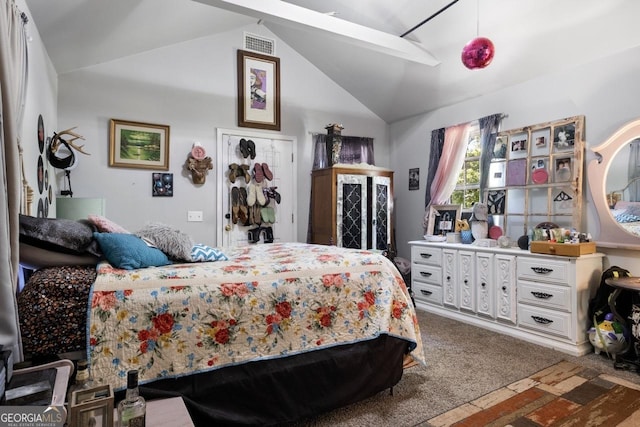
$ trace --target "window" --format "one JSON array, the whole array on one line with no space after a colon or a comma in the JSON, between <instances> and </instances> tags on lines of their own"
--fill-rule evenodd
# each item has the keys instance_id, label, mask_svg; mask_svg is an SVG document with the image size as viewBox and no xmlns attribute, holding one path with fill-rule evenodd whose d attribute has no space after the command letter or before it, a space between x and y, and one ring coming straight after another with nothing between
<instances>
[{"instance_id":1,"label":"window","mask_svg":"<svg viewBox=\"0 0 640 427\"><path fill-rule=\"evenodd\" d=\"M480 201L480 158L481 154L480 133L479 126L476 124L470 131L463 165L458 176L455 188L450 199L450 204L457 204L461 205L463 210L471 209L473 204Z\"/></svg>"}]
</instances>

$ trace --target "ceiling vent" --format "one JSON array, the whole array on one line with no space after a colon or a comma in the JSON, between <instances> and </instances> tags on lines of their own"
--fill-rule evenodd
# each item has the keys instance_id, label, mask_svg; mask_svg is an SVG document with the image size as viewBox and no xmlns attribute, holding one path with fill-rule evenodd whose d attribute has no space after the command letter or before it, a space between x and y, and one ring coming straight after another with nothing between
<instances>
[{"instance_id":1,"label":"ceiling vent","mask_svg":"<svg viewBox=\"0 0 640 427\"><path fill-rule=\"evenodd\" d=\"M275 40L261 36L245 32L244 35L244 49L258 53L261 53L266 55L275 56Z\"/></svg>"}]
</instances>

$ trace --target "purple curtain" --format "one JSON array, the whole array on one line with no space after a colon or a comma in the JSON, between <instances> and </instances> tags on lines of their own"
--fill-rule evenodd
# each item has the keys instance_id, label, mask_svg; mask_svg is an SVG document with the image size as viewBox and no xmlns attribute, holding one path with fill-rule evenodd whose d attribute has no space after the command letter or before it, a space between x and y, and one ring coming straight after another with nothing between
<instances>
[{"instance_id":1,"label":"purple curtain","mask_svg":"<svg viewBox=\"0 0 640 427\"><path fill-rule=\"evenodd\" d=\"M374 155L373 138L352 136L342 136L342 145L340 155L340 163L352 164L363 163L371 165L375 165ZM313 170L328 167L328 163L326 155L326 134L318 134L314 136L314 157Z\"/></svg>"},{"instance_id":2,"label":"purple curtain","mask_svg":"<svg viewBox=\"0 0 640 427\"><path fill-rule=\"evenodd\" d=\"M501 121L504 116L503 114L493 114L493 115L485 117L479 119L480 131L480 141L482 149L480 163L480 200L482 203L485 199L485 196L489 174L489 169L494 150L497 133L500 127Z\"/></svg>"},{"instance_id":3,"label":"purple curtain","mask_svg":"<svg viewBox=\"0 0 640 427\"><path fill-rule=\"evenodd\" d=\"M427 178L425 194L425 208L430 205L432 196L431 193L431 186L435 177L444 144L445 128L441 128L432 131L431 140L430 155L427 174Z\"/></svg>"}]
</instances>

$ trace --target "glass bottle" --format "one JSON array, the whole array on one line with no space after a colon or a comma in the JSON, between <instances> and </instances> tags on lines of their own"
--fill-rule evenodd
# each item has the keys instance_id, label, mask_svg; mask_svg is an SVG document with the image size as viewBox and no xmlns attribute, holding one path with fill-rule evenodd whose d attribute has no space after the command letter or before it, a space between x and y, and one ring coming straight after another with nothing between
<instances>
[{"instance_id":1,"label":"glass bottle","mask_svg":"<svg viewBox=\"0 0 640 427\"><path fill-rule=\"evenodd\" d=\"M88 361L84 359L77 361L77 370L74 383L69 387L67 398L70 407L73 395L73 391L78 391L91 388L92 386L92 380L89 368Z\"/></svg>"},{"instance_id":2,"label":"glass bottle","mask_svg":"<svg viewBox=\"0 0 640 427\"><path fill-rule=\"evenodd\" d=\"M146 409L146 403L144 398L139 395L138 380L138 370L131 370L127 372L127 386L125 399L119 402L117 410L118 416L118 422L120 427L145 427Z\"/></svg>"}]
</instances>

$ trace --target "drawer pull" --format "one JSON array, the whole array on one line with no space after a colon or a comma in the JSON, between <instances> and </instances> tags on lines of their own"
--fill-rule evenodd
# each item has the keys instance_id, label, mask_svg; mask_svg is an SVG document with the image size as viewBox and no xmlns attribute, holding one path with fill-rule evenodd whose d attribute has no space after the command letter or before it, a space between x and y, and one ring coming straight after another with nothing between
<instances>
[{"instance_id":1,"label":"drawer pull","mask_svg":"<svg viewBox=\"0 0 640 427\"><path fill-rule=\"evenodd\" d=\"M424 295L429 296L433 293L430 291L424 290L420 290L420 292Z\"/></svg>"},{"instance_id":2,"label":"drawer pull","mask_svg":"<svg viewBox=\"0 0 640 427\"><path fill-rule=\"evenodd\" d=\"M451 279L451 276L447 276L446 279L448 281L452 280Z\"/></svg>"},{"instance_id":3,"label":"drawer pull","mask_svg":"<svg viewBox=\"0 0 640 427\"><path fill-rule=\"evenodd\" d=\"M433 254L425 253L420 253L420 256L423 258L427 258L427 259L431 257L432 255Z\"/></svg>"},{"instance_id":4,"label":"drawer pull","mask_svg":"<svg viewBox=\"0 0 640 427\"><path fill-rule=\"evenodd\" d=\"M500 288L504 291L507 291L507 287L506 286L502 286L502 288Z\"/></svg>"},{"instance_id":5,"label":"drawer pull","mask_svg":"<svg viewBox=\"0 0 640 427\"><path fill-rule=\"evenodd\" d=\"M482 282L481 285L481 287L484 287L482 288L486 287L486 283Z\"/></svg>"},{"instance_id":6,"label":"drawer pull","mask_svg":"<svg viewBox=\"0 0 640 427\"><path fill-rule=\"evenodd\" d=\"M425 277L429 277L433 274L429 272L425 272L421 271L420 274L421 276Z\"/></svg>"},{"instance_id":7,"label":"drawer pull","mask_svg":"<svg viewBox=\"0 0 640 427\"><path fill-rule=\"evenodd\" d=\"M548 299L554 296L552 294L542 293L544 292L531 291L532 295L537 298L542 299Z\"/></svg>"},{"instance_id":8,"label":"drawer pull","mask_svg":"<svg viewBox=\"0 0 640 427\"><path fill-rule=\"evenodd\" d=\"M548 319L543 317L537 316L531 316L534 321L541 324L548 324L553 323L553 320Z\"/></svg>"},{"instance_id":9,"label":"drawer pull","mask_svg":"<svg viewBox=\"0 0 640 427\"><path fill-rule=\"evenodd\" d=\"M535 273L542 274L547 274L553 272L553 269L551 269L543 267L531 267L531 268Z\"/></svg>"}]
</instances>

